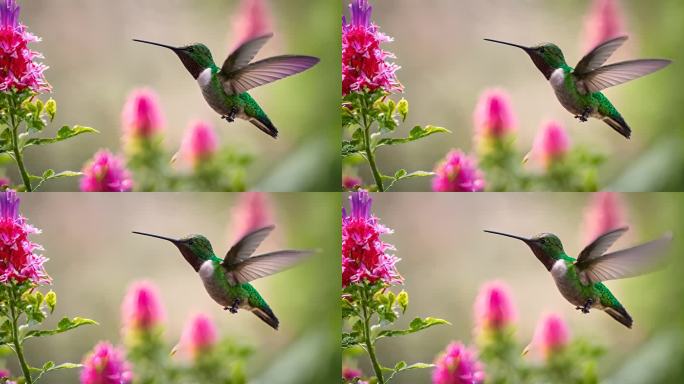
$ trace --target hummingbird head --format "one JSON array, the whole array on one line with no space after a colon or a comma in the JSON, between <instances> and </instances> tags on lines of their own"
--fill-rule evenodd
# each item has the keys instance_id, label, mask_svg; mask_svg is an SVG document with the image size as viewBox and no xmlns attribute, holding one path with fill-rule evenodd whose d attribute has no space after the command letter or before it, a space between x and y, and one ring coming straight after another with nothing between
<instances>
[{"instance_id":1,"label":"hummingbird head","mask_svg":"<svg viewBox=\"0 0 684 384\"><path fill-rule=\"evenodd\" d=\"M194 44L181 47L175 47L159 43L136 39L134 41L166 48L172 50L180 59L183 64L196 80L205 69L215 65L213 59L211 52L208 47L203 44Z\"/></svg>"},{"instance_id":2,"label":"hummingbird head","mask_svg":"<svg viewBox=\"0 0 684 384\"><path fill-rule=\"evenodd\" d=\"M551 270L555 261L559 259L564 252L563 246L561 240L556 235L549 233L543 233L531 238L527 238L505 233L493 231L485 230L485 232L513 238L523 241L529 246L539 261L543 263L547 270Z\"/></svg>"},{"instance_id":3,"label":"hummingbird head","mask_svg":"<svg viewBox=\"0 0 684 384\"><path fill-rule=\"evenodd\" d=\"M166 240L174 244L180 251L187 262L192 265L196 272L198 271L204 262L211 259L215 256L211 243L207 238L201 235L189 235L180 239L175 239L158 235L147 233L134 231L133 233L156 238Z\"/></svg>"},{"instance_id":4,"label":"hummingbird head","mask_svg":"<svg viewBox=\"0 0 684 384\"><path fill-rule=\"evenodd\" d=\"M511 46L519 48L525 51L530 57L537 68L543 73L547 80L549 79L554 70L566 65L565 59L561 49L557 45L550 43L545 43L532 47L528 47L512 43L489 39L484 39L484 40L497 43Z\"/></svg>"}]
</instances>

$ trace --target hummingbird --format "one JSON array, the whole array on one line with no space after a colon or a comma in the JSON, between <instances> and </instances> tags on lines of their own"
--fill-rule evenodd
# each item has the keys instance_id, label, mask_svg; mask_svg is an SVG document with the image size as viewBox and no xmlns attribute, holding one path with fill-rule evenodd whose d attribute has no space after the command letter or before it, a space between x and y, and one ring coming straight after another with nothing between
<instances>
[{"instance_id":1,"label":"hummingbird","mask_svg":"<svg viewBox=\"0 0 684 384\"><path fill-rule=\"evenodd\" d=\"M255 251L261 243L275 227L267 226L250 232L245 235L231 247L223 259L216 256L209 240L201 235L190 235L180 239L175 239L154 234L135 231L133 233L169 241L177 247L184 258L198 274L209 296L226 310L235 314L241 309L250 311L274 329L278 329L279 321L269 306L259 293L249 282L267 276L277 273L291 266L313 252L301 250L284 250L253 256Z\"/></svg>"},{"instance_id":2,"label":"hummingbird","mask_svg":"<svg viewBox=\"0 0 684 384\"><path fill-rule=\"evenodd\" d=\"M212 53L206 45L200 43L179 47L138 39L132 41L163 47L171 50L178 56L185 67L197 82L204 98L211 108L227 121L232 122L237 118L248 121L267 134L274 138L278 137L278 131L267 115L260 106L247 91L254 88L300 73L316 65L320 60L316 57L297 55L284 55L272 57L255 62L251 62L258 52L274 34L267 34L244 42L233 52L229 55L220 69L215 63L212 57Z\"/></svg>"},{"instance_id":3,"label":"hummingbird","mask_svg":"<svg viewBox=\"0 0 684 384\"><path fill-rule=\"evenodd\" d=\"M633 323L632 318L623 306L602 282L608 280L619 279L641 275L658 263L658 258L663 256L672 238L671 234L666 234L660 238L634 247L608 253L606 253L616 240L627 231L627 226L603 233L582 250L576 259L567 255L559 238L552 233L543 233L531 238L527 238L500 232L485 230L485 232L518 239L526 243L537 258L551 274L558 289L564 298L585 314L593 308L604 311L626 327L631 328Z\"/></svg>"},{"instance_id":4,"label":"hummingbird","mask_svg":"<svg viewBox=\"0 0 684 384\"><path fill-rule=\"evenodd\" d=\"M492 39L483 39L488 41L520 48L528 54L535 65L549 82L562 106L582 122L586 122L590 116L603 121L627 139L631 137L631 129L624 119L601 90L633 80L659 70L670 64L671 60L659 59L642 59L625 61L607 65L603 65L612 54L627 40L628 36L622 36L605 41L597 46L582 58L574 69L566 63L562 50L556 45L551 43L546 43L531 47L516 44Z\"/></svg>"}]
</instances>

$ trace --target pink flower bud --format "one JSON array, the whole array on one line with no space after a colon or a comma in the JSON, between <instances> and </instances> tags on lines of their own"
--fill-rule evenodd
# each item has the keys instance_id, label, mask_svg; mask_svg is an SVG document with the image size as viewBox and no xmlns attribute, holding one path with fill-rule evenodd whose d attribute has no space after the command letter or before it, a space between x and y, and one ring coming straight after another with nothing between
<instances>
[{"instance_id":1,"label":"pink flower bud","mask_svg":"<svg viewBox=\"0 0 684 384\"><path fill-rule=\"evenodd\" d=\"M485 331L490 330L499 331L510 325L515 321L517 316L515 308L511 300L509 287L503 283L498 281L485 284L481 289L476 299L474 311L475 315L475 321L479 330Z\"/></svg>"},{"instance_id":2,"label":"pink flower bud","mask_svg":"<svg viewBox=\"0 0 684 384\"><path fill-rule=\"evenodd\" d=\"M474 121L477 141L490 138L501 138L514 131L516 123L516 118L512 110L510 99L508 95L505 91L498 89L492 89L484 92L480 97L474 113Z\"/></svg>"},{"instance_id":3,"label":"pink flower bud","mask_svg":"<svg viewBox=\"0 0 684 384\"><path fill-rule=\"evenodd\" d=\"M122 112L122 120L124 136L127 140L137 138L141 138L148 139L162 130L164 123L163 115L160 109L157 93L149 89L139 89L133 91L128 97Z\"/></svg>"},{"instance_id":4,"label":"pink flower bud","mask_svg":"<svg viewBox=\"0 0 684 384\"><path fill-rule=\"evenodd\" d=\"M348 190L354 190L362 186L363 181L358 177L350 175L343 175L342 181L342 185L343 189Z\"/></svg>"},{"instance_id":5,"label":"pink flower bud","mask_svg":"<svg viewBox=\"0 0 684 384\"><path fill-rule=\"evenodd\" d=\"M532 152L537 159L545 168L549 168L553 163L563 159L569 150L571 145L569 137L566 131L560 123L553 121L549 121L542 126L536 137Z\"/></svg>"},{"instance_id":6,"label":"pink flower bud","mask_svg":"<svg viewBox=\"0 0 684 384\"><path fill-rule=\"evenodd\" d=\"M270 225L274 224L274 220L272 216L272 211L267 193L262 192L246 192L240 194L232 213L232 226L233 238L237 241L246 234L254 230Z\"/></svg>"},{"instance_id":7,"label":"pink flower bud","mask_svg":"<svg viewBox=\"0 0 684 384\"><path fill-rule=\"evenodd\" d=\"M213 127L208 123L201 121L191 123L184 136L181 148L181 154L187 163L194 167L211 158L216 153L218 146L218 139Z\"/></svg>"},{"instance_id":8,"label":"pink flower bud","mask_svg":"<svg viewBox=\"0 0 684 384\"><path fill-rule=\"evenodd\" d=\"M626 225L624 210L620 197L616 192L600 192L591 195L590 201L585 209L583 226L584 232L584 244L589 244L599 236L607 232L621 227Z\"/></svg>"},{"instance_id":9,"label":"pink flower bud","mask_svg":"<svg viewBox=\"0 0 684 384\"><path fill-rule=\"evenodd\" d=\"M624 19L617 0L592 0L589 11L585 17L583 48L585 52L588 52L600 44L610 39L621 36L626 34L624 23Z\"/></svg>"},{"instance_id":10,"label":"pink flower bud","mask_svg":"<svg viewBox=\"0 0 684 384\"><path fill-rule=\"evenodd\" d=\"M83 366L80 377L80 384L128 384L132 382L133 376L130 365L123 357L123 352L116 348L107 342L100 342L86 358L83 362Z\"/></svg>"},{"instance_id":11,"label":"pink flower bud","mask_svg":"<svg viewBox=\"0 0 684 384\"><path fill-rule=\"evenodd\" d=\"M137 331L149 331L159 325L164 320L165 316L164 309L160 301L157 287L151 283L146 281L141 281L131 285L126 295L122 304L122 322L126 330Z\"/></svg>"},{"instance_id":12,"label":"pink flower bud","mask_svg":"<svg viewBox=\"0 0 684 384\"><path fill-rule=\"evenodd\" d=\"M435 367L432 376L432 384L478 384L484 382L485 375L481 364L476 358L475 353L459 342L453 342L447 346L446 350L440 355L435 363Z\"/></svg>"},{"instance_id":13,"label":"pink flower bud","mask_svg":"<svg viewBox=\"0 0 684 384\"><path fill-rule=\"evenodd\" d=\"M128 192L132 190L133 183L129 171L123 166L123 161L120 157L113 155L109 150L101 150L96 153L91 161L85 165L80 183L81 192Z\"/></svg>"},{"instance_id":14,"label":"pink flower bud","mask_svg":"<svg viewBox=\"0 0 684 384\"><path fill-rule=\"evenodd\" d=\"M435 170L435 175L432 181L432 189L436 192L479 192L484 190L485 184L481 171L475 166L475 161L460 150L452 150L441 163L438 164Z\"/></svg>"},{"instance_id":15,"label":"pink flower bud","mask_svg":"<svg viewBox=\"0 0 684 384\"><path fill-rule=\"evenodd\" d=\"M270 12L269 8L264 0L241 0L239 8L233 20L233 39L235 43L234 47L236 48L243 43L251 39L265 35L272 32L272 25Z\"/></svg>"},{"instance_id":16,"label":"pink flower bud","mask_svg":"<svg viewBox=\"0 0 684 384\"><path fill-rule=\"evenodd\" d=\"M557 314L549 314L542 317L537 326L533 341L533 346L539 349L539 351L545 359L562 350L570 341L570 333L567 325L561 316Z\"/></svg>"},{"instance_id":17,"label":"pink flower bud","mask_svg":"<svg viewBox=\"0 0 684 384\"><path fill-rule=\"evenodd\" d=\"M344 380L351 381L362 376L362 371L357 369L351 368L345 366L342 370L342 377Z\"/></svg>"},{"instance_id":18,"label":"pink flower bud","mask_svg":"<svg viewBox=\"0 0 684 384\"><path fill-rule=\"evenodd\" d=\"M194 360L213 347L217 341L217 332L214 324L210 317L205 314L197 314L190 319L186 324L182 334L180 345L182 351L187 355Z\"/></svg>"}]
</instances>

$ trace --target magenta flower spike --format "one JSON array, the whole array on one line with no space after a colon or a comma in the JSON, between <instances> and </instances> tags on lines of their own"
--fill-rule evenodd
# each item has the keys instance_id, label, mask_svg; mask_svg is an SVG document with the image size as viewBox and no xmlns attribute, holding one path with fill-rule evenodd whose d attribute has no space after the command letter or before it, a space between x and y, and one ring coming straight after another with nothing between
<instances>
[{"instance_id":1,"label":"magenta flower spike","mask_svg":"<svg viewBox=\"0 0 684 384\"><path fill-rule=\"evenodd\" d=\"M436 192L480 192L484 190L485 186L485 181L481 172L476 166L475 161L460 150L452 150L447 155L445 159L437 165L432 182L432 189Z\"/></svg>"},{"instance_id":2,"label":"magenta flower spike","mask_svg":"<svg viewBox=\"0 0 684 384\"><path fill-rule=\"evenodd\" d=\"M515 130L516 122L516 118L512 109L509 95L504 91L500 89L491 89L485 91L480 97L474 112L475 136L478 141L482 141L488 139L500 139L511 133Z\"/></svg>"},{"instance_id":3,"label":"magenta flower spike","mask_svg":"<svg viewBox=\"0 0 684 384\"><path fill-rule=\"evenodd\" d=\"M122 111L122 125L125 141L138 138L148 139L159 133L163 129L164 123L164 117L161 110L157 94L150 89L136 89L129 95Z\"/></svg>"},{"instance_id":4,"label":"magenta flower spike","mask_svg":"<svg viewBox=\"0 0 684 384\"><path fill-rule=\"evenodd\" d=\"M501 282L496 281L485 284L481 289L476 299L474 309L475 317L475 321L478 331L500 331L511 325L517 319L517 313L514 305L512 301L509 287L505 284Z\"/></svg>"},{"instance_id":5,"label":"magenta flower spike","mask_svg":"<svg viewBox=\"0 0 684 384\"><path fill-rule=\"evenodd\" d=\"M0 0L0 91L5 92L14 90L19 91L29 90L36 93L49 91L50 87L44 77L44 72L48 67L41 63L36 62L33 60L42 58L41 54L28 48L29 43L40 41L40 39L28 32L25 26L18 22L20 9L15 0Z\"/></svg>"},{"instance_id":6,"label":"magenta flower spike","mask_svg":"<svg viewBox=\"0 0 684 384\"><path fill-rule=\"evenodd\" d=\"M626 33L624 19L618 0L593 0L584 21L584 33L583 48L585 52L588 52L600 44L610 39L625 35Z\"/></svg>"},{"instance_id":7,"label":"magenta flower spike","mask_svg":"<svg viewBox=\"0 0 684 384\"><path fill-rule=\"evenodd\" d=\"M619 195L614 192L599 192L592 195L589 203L585 209L583 226L584 232L584 244L589 244L599 236L607 232L621 227L627 224L625 217L624 208Z\"/></svg>"},{"instance_id":8,"label":"magenta flower spike","mask_svg":"<svg viewBox=\"0 0 684 384\"><path fill-rule=\"evenodd\" d=\"M36 285L49 284L50 279L44 268L44 264L48 259L35 252L43 250L42 246L33 242L28 238L32 234L37 234L41 231L27 223L25 218L19 214L19 204L20 200L15 191L10 190L5 192L0 192L0 283L4 284L29 282Z\"/></svg>"},{"instance_id":9,"label":"magenta flower spike","mask_svg":"<svg viewBox=\"0 0 684 384\"><path fill-rule=\"evenodd\" d=\"M214 323L208 315L199 313L193 316L186 324L181 337L180 347L183 352L192 359L195 360L212 348L216 344L218 339L216 327Z\"/></svg>"},{"instance_id":10,"label":"magenta flower spike","mask_svg":"<svg viewBox=\"0 0 684 384\"><path fill-rule=\"evenodd\" d=\"M537 348L541 355L546 359L563 350L570 340L570 332L566 323L560 315L554 313L543 316L540 320L537 326L533 340L533 347Z\"/></svg>"},{"instance_id":11,"label":"magenta flower spike","mask_svg":"<svg viewBox=\"0 0 684 384\"><path fill-rule=\"evenodd\" d=\"M387 60L395 58L393 54L382 49L380 44L392 41L390 37L380 32L378 27L371 22L372 9L367 0L353 0L349 6L351 19L349 24L344 16L342 22L342 91L343 97L353 92L375 91L380 89L388 93L401 92L403 88L396 78L396 71L401 67Z\"/></svg>"},{"instance_id":12,"label":"magenta flower spike","mask_svg":"<svg viewBox=\"0 0 684 384\"><path fill-rule=\"evenodd\" d=\"M113 346L107 342L101 342L96 345L91 353L84 359L80 379L80 384L131 384L133 376L130 365L123 357L123 352Z\"/></svg>"},{"instance_id":13,"label":"magenta flower spike","mask_svg":"<svg viewBox=\"0 0 684 384\"><path fill-rule=\"evenodd\" d=\"M378 282L388 285L398 284L403 281L397 270L395 264L399 259L387 252L395 249L393 245L381 241L381 235L392 233L390 229L380 224L379 219L371 214L372 199L366 190L352 193L350 197L351 205L351 214L348 215L344 207L342 217L342 284L343 288L353 284L360 284L365 281L372 284Z\"/></svg>"},{"instance_id":14,"label":"magenta flower spike","mask_svg":"<svg viewBox=\"0 0 684 384\"><path fill-rule=\"evenodd\" d=\"M184 136L181 147L181 153L186 162L193 167L195 167L208 160L215 154L218 148L218 140L214 127L203 121L196 121L191 123Z\"/></svg>"},{"instance_id":15,"label":"magenta flower spike","mask_svg":"<svg viewBox=\"0 0 684 384\"><path fill-rule=\"evenodd\" d=\"M535 139L533 147L533 155L542 166L548 169L553 163L562 160L570 149L571 145L570 139L564 127L559 123L555 121L549 121L542 126Z\"/></svg>"},{"instance_id":16,"label":"magenta flower spike","mask_svg":"<svg viewBox=\"0 0 684 384\"><path fill-rule=\"evenodd\" d=\"M447 346L446 350L437 358L432 376L432 384L479 384L484 382L485 375L481 364L477 359L475 353L460 342L453 342Z\"/></svg>"},{"instance_id":17,"label":"magenta flower spike","mask_svg":"<svg viewBox=\"0 0 684 384\"><path fill-rule=\"evenodd\" d=\"M123 160L109 151L104 149L97 152L91 161L86 164L83 170L83 175L80 182L80 189L84 192L130 192L133 186L133 182L131 178L130 173L124 166Z\"/></svg>"},{"instance_id":18,"label":"magenta flower spike","mask_svg":"<svg viewBox=\"0 0 684 384\"><path fill-rule=\"evenodd\" d=\"M240 194L232 213L232 232L231 237L237 241L250 232L274 224L270 202L266 193L262 192L246 192Z\"/></svg>"},{"instance_id":19,"label":"magenta flower spike","mask_svg":"<svg viewBox=\"0 0 684 384\"><path fill-rule=\"evenodd\" d=\"M233 20L233 33L234 47L236 48L243 43L254 38L266 35L274 31L273 30L270 11L266 0L241 0L238 10Z\"/></svg>"},{"instance_id":20,"label":"magenta flower spike","mask_svg":"<svg viewBox=\"0 0 684 384\"><path fill-rule=\"evenodd\" d=\"M130 331L149 331L160 325L165 320L165 312L159 296L157 287L151 283L146 281L141 281L131 285L122 303L122 320L125 330Z\"/></svg>"}]
</instances>

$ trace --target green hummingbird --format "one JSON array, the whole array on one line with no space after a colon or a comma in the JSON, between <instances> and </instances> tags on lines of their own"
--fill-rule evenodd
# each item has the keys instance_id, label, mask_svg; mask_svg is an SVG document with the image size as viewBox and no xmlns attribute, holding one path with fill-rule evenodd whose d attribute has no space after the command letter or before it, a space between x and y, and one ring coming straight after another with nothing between
<instances>
[{"instance_id":1,"label":"green hummingbird","mask_svg":"<svg viewBox=\"0 0 684 384\"><path fill-rule=\"evenodd\" d=\"M647 59L631 60L607 65L603 65L610 56L627 40L626 35L602 42L580 60L574 69L567 64L562 51L557 45L550 43L541 44L533 47L528 47L512 43L490 39L484 40L516 47L523 49L530 57L535 65L549 82L562 106L582 122L586 122L589 117L602 120L628 140L631 135L631 129L617 110L608 99L600 91L604 89L630 81L661 69L670 64L671 60L657 59Z\"/></svg>"},{"instance_id":2,"label":"green hummingbird","mask_svg":"<svg viewBox=\"0 0 684 384\"><path fill-rule=\"evenodd\" d=\"M285 78L304 71L316 65L320 60L316 57L297 55L284 55L272 57L251 63L256 54L273 35L269 34L246 41L231 53L220 68L214 62L211 51L203 44L196 44L180 47L176 47L149 41L134 39L134 41L158 46L170 49L178 56L185 67L197 82L206 101L212 109L218 113L224 119L232 123L236 117L248 121L267 134L274 138L278 137L278 130L263 110L247 91L254 88Z\"/></svg>"},{"instance_id":3,"label":"green hummingbird","mask_svg":"<svg viewBox=\"0 0 684 384\"><path fill-rule=\"evenodd\" d=\"M169 241L177 247L185 259L199 275L207 292L212 299L224 308L234 314L240 309L249 310L277 331L279 325L279 321L269 306L256 289L248 282L277 273L291 266L313 252L300 250L284 250L253 256L256 249L275 227L269 226L248 233L232 246L223 259L216 256L209 240L201 235L190 235L180 239L175 239L148 233L134 231L133 233L157 238Z\"/></svg>"},{"instance_id":4,"label":"green hummingbird","mask_svg":"<svg viewBox=\"0 0 684 384\"><path fill-rule=\"evenodd\" d=\"M609 253L607 251L619 237L627 231L627 226L604 233L583 249L576 259L567 255L559 238L552 233L543 233L532 238L527 238L500 232L485 230L486 232L518 239L526 243L537 258L551 274L562 296L584 313L588 313L591 308L602 310L630 329L634 321L623 306L603 283L603 281L637 276L644 273L655 265L659 258L665 254L665 249L673 237L669 233L656 240L633 247Z\"/></svg>"}]
</instances>

